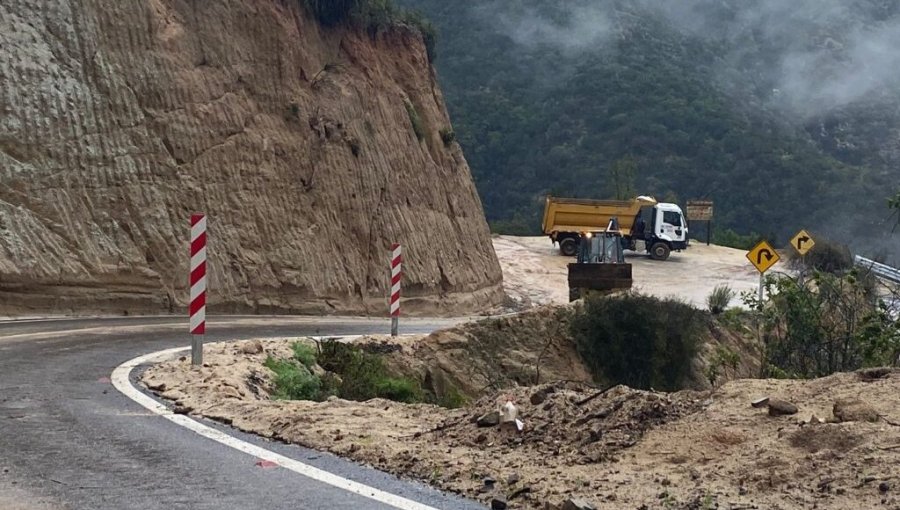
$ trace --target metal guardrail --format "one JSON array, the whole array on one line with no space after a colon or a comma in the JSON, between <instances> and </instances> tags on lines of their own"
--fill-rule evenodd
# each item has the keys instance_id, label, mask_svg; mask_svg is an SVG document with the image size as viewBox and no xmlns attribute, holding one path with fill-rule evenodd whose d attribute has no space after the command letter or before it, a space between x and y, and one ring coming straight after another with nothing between
<instances>
[{"instance_id":1,"label":"metal guardrail","mask_svg":"<svg viewBox=\"0 0 900 510\"><path fill-rule=\"evenodd\" d=\"M874 261L860 256L856 256L855 261L856 265L871 270L876 276L896 283L900 283L900 269L894 268L890 266L883 264Z\"/></svg>"}]
</instances>

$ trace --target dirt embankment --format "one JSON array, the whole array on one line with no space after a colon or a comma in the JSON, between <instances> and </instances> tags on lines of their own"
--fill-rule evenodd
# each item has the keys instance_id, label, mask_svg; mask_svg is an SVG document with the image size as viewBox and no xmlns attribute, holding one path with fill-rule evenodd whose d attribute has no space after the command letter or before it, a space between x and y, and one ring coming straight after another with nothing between
<instances>
[{"instance_id":1,"label":"dirt embankment","mask_svg":"<svg viewBox=\"0 0 900 510\"><path fill-rule=\"evenodd\" d=\"M396 371L411 375L423 382L425 387L441 398L449 391L457 390L469 397L479 398L493 391L516 386L525 386L560 381L594 383L596 379L584 363L570 331L570 322L579 304L537 307L517 314L485 319L438 331L426 337L408 339L398 342L401 348L389 354L387 360ZM718 352L724 348L738 354L738 364L733 367L720 367L719 383L732 379L757 376L760 368L760 351L751 330L739 322L728 324L719 319L706 316L701 334L699 351L683 384L684 389L710 389L707 371L710 363L717 363Z\"/></svg>"},{"instance_id":2,"label":"dirt embankment","mask_svg":"<svg viewBox=\"0 0 900 510\"><path fill-rule=\"evenodd\" d=\"M463 409L449 410L430 405L407 405L376 399L364 403L331 399L323 403L269 400L270 373L261 366L266 356L289 356L288 341L209 345L204 368L191 369L186 358L150 367L143 382L170 400L182 412L206 416L261 435L332 452L486 502L503 498L511 508L542 508L580 497L602 509L641 508L843 509L896 508L900 505L900 477L896 468L900 458L900 371L885 370L874 374L840 374L813 381L736 380L710 392L684 391L664 394L617 387L604 391L570 381L492 392ZM521 433L476 421L501 407L508 399L514 402L525 428ZM785 399L800 407L796 415L772 416L763 408L752 408L750 402L762 396Z\"/></svg>"},{"instance_id":3,"label":"dirt embankment","mask_svg":"<svg viewBox=\"0 0 900 510\"><path fill-rule=\"evenodd\" d=\"M214 312L382 313L386 308L390 243L404 244L404 312L438 314L478 312L502 302L501 275L477 193L459 144L442 142L440 133L451 125L420 33L402 25L373 34L362 28L323 28L304 12L299 1L253 0L182 2L171 0L109 0L36 2L5 0L0 5L0 74L5 90L0 96L0 297L0 313L12 315L73 312L162 313L183 310L188 296L188 225L191 212L206 212L209 219L209 305Z\"/></svg>"}]
</instances>

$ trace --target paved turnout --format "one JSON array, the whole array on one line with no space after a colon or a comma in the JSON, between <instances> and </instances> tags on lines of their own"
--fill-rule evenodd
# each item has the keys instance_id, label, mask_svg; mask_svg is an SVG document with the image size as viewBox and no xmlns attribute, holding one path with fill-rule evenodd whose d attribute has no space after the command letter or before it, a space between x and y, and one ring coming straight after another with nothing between
<instances>
[{"instance_id":1,"label":"paved turnout","mask_svg":"<svg viewBox=\"0 0 900 510\"><path fill-rule=\"evenodd\" d=\"M390 508L373 501L312 480L285 469L257 467L256 458L210 440L150 412L114 389L108 379L115 366L145 353L189 344L185 318L158 317L8 321L0 322L0 509L291 509ZM271 442L209 422L203 422L240 439L354 481L440 509L481 508L476 504L319 452ZM220 317L209 319L207 342L262 337L365 334L389 331L389 321L351 318L300 318ZM403 332L427 332L453 323L445 320L406 320Z\"/></svg>"}]
</instances>

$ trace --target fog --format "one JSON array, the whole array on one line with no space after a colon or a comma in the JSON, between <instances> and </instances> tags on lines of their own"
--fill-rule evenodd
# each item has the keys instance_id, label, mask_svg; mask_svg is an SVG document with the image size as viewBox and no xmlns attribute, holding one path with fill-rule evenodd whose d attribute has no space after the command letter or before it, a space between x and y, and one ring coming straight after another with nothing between
<instances>
[{"instance_id":1,"label":"fog","mask_svg":"<svg viewBox=\"0 0 900 510\"><path fill-rule=\"evenodd\" d=\"M770 85L769 89L757 93L770 104L803 118L820 115L862 100L876 100L882 95L894 95L900 84L900 2L867 0L574 0L552 3L552 9L537 10L534 2L494 0L474 9L477 17L488 22L516 42L530 48L551 45L571 56L613 46L619 31L634 15L659 17L674 29L688 36L705 39L723 49L720 80L735 81L735 69L756 73L755 80Z\"/></svg>"},{"instance_id":2,"label":"fog","mask_svg":"<svg viewBox=\"0 0 900 510\"><path fill-rule=\"evenodd\" d=\"M634 24L654 19L686 39L700 38L714 48L718 60L707 64L725 93L754 96L735 98L737 106L754 108L760 106L782 114L779 118L801 125L860 104L900 112L900 0L568 0L561 2L526 0L487 0L472 8L473 18L485 28L502 32L526 51L553 47L564 59L534 62L536 83L544 83L540 76L565 73L575 69L579 58L601 51L614 52L619 41L625 40ZM883 217L879 214L884 197L872 197L868 214L837 204L822 224L807 227L852 244L854 250L900 262L896 233L891 236L886 202Z\"/></svg>"}]
</instances>

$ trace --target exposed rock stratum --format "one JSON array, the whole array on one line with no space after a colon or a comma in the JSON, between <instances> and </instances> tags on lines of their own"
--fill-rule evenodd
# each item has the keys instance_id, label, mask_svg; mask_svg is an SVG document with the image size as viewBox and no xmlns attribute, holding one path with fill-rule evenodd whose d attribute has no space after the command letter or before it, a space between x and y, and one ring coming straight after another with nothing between
<instances>
[{"instance_id":1,"label":"exposed rock stratum","mask_svg":"<svg viewBox=\"0 0 900 510\"><path fill-rule=\"evenodd\" d=\"M406 309L425 313L474 311L497 303L502 298L501 275L469 168L457 143L442 141L441 131L451 126L420 33L403 25L381 31L322 27L293 0L229 0L212 2L167 0L4 0L0 5L0 293L0 312L159 312L183 310L187 296L189 214L203 211L209 216L209 300L212 310L242 312L384 313L391 242L404 244Z\"/></svg>"}]
</instances>

